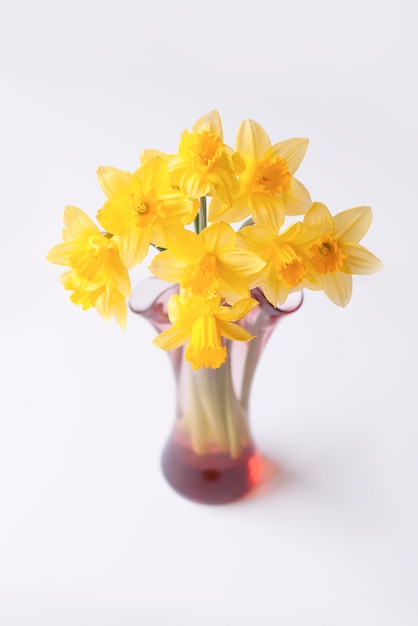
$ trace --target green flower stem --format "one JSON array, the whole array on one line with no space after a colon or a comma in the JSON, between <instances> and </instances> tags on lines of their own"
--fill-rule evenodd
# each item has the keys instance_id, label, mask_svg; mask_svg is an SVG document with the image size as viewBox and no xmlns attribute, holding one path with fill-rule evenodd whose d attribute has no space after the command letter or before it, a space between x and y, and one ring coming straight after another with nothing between
<instances>
[{"instance_id":1,"label":"green flower stem","mask_svg":"<svg viewBox=\"0 0 418 626\"><path fill-rule=\"evenodd\" d=\"M196 217L195 222L195 229L198 234L207 226L207 207L206 196L200 197L200 208Z\"/></svg>"},{"instance_id":2,"label":"green flower stem","mask_svg":"<svg viewBox=\"0 0 418 626\"><path fill-rule=\"evenodd\" d=\"M229 391L229 393L225 393L224 397L225 403L225 418L228 435L229 445L229 452L231 457L235 458L239 457L241 452L239 426L241 422L239 410L239 403L234 403L235 398L232 380L231 370L228 363L225 373L225 386Z\"/></svg>"},{"instance_id":3,"label":"green flower stem","mask_svg":"<svg viewBox=\"0 0 418 626\"><path fill-rule=\"evenodd\" d=\"M220 449L227 451L229 447L228 444L228 436L223 415L223 397L230 391L225 388L224 380L215 374L219 373L215 370L199 369L192 373L193 379L193 384L196 384L199 390L201 403L203 411L202 418L207 422L208 430L213 440Z\"/></svg>"},{"instance_id":4,"label":"green flower stem","mask_svg":"<svg viewBox=\"0 0 418 626\"><path fill-rule=\"evenodd\" d=\"M192 446L194 451L198 454L203 455L209 452L210 436L210 432L208 428L207 422L204 418L204 411L200 400L201 396L197 385L190 383L190 403L187 411L183 418L183 424L186 430L189 432Z\"/></svg>"},{"instance_id":5,"label":"green flower stem","mask_svg":"<svg viewBox=\"0 0 418 626\"><path fill-rule=\"evenodd\" d=\"M241 396L243 409L248 412L251 386L256 368L259 360L260 352L260 341L262 341L262 331L265 320L265 314L260 309L256 320L250 331L254 338L249 343L248 350L245 363L245 367L242 382Z\"/></svg>"},{"instance_id":6,"label":"green flower stem","mask_svg":"<svg viewBox=\"0 0 418 626\"><path fill-rule=\"evenodd\" d=\"M230 363L228 361L218 369L204 368L196 370L189 369L189 403L181 421L183 428L189 432L194 451L198 454L205 454L212 448L216 448L221 452L229 454L233 458L238 458L248 444L249 437L246 413L243 409L241 402L237 399L233 385Z\"/></svg>"}]
</instances>

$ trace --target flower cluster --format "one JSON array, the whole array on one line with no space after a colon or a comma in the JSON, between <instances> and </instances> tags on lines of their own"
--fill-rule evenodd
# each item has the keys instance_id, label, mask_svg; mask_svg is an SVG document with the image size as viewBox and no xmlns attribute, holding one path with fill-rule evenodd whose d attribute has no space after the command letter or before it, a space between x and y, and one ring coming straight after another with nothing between
<instances>
[{"instance_id":1,"label":"flower cluster","mask_svg":"<svg viewBox=\"0 0 418 626\"><path fill-rule=\"evenodd\" d=\"M171 326L154 339L156 345L168 351L187 343L185 357L194 368L210 367L217 368L226 360L226 349L222 338L240 341L250 341L251 335L236 323L258 304L251 296L251 288L260 287L273 307L283 305L289 293L305 288L323 291L336 305L345 306L351 298L352 274L369 274L381 268L381 262L359 242L370 226L372 215L369 207L352 208L332 216L324 204L312 201L306 188L294 176L304 156L308 143L307 139L289 139L273 145L264 129L255 121L245 120L238 129L235 150L224 143L221 120L217 111L212 111L182 133L176 154L167 154L151 149L141 151L139 168L132 173L111 167L98 167L98 179L107 199L96 215L102 231L77 207L66 207L64 215L63 243L54 246L47 255L48 260L70 268L62 277L63 286L72 292L71 300L85 309L93 307L107 320L113 315L120 326L125 327L130 286L129 270L143 261L152 245L156 252L150 266L151 274L179 285L179 293L171 298L168 309ZM304 216L285 227L287 216Z\"/></svg>"}]
</instances>

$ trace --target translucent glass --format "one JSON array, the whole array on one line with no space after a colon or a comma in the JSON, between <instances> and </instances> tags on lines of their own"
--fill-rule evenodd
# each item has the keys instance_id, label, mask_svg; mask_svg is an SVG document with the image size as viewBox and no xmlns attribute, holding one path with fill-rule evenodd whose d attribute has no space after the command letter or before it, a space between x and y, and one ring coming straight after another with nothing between
<instances>
[{"instance_id":1,"label":"translucent glass","mask_svg":"<svg viewBox=\"0 0 418 626\"><path fill-rule=\"evenodd\" d=\"M269 304L260 289L254 289L251 294L260 304L238 323L257 337L249 342L225 341L228 356L225 363L218 369L206 368L195 370L184 359L184 346L169 352L176 384L177 398L173 429L162 453L162 470L167 481L176 491L189 499L204 503L219 504L236 500L248 492L260 481L262 474L262 461L256 450L249 426L249 407L251 386L256 368L264 347L274 329L281 318L297 310L302 302L302 291L290 295L284 308L278 309ZM158 333L171 326L167 314L167 304L170 297L178 291L178 285L172 285L155 278L149 278L138 285L131 295L130 308L150 322Z\"/></svg>"}]
</instances>

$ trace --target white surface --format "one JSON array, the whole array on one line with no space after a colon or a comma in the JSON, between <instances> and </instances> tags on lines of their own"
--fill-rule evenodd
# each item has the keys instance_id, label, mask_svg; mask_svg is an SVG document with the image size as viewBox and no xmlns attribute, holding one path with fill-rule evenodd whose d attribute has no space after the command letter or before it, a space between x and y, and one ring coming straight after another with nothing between
<instances>
[{"instance_id":1,"label":"white surface","mask_svg":"<svg viewBox=\"0 0 418 626\"><path fill-rule=\"evenodd\" d=\"M248 625L277 626L415 626L418 622L416 334L417 129L417 51L413 3L365 0L349 2L166 2L29 2L3 3L0 22L1 217L0 438L0 626ZM159 471L160 453L172 423L174 391L168 358L151 345L152 329L131 315L126 332L72 306L58 282L60 268L45 263L45 252L60 239L63 206L74 203L94 217L104 198L94 175L97 164L135 169L140 149L150 147L172 151L181 131L214 107L221 113L227 143L234 144L236 127L245 117L259 120L274 141L294 136L308 136L312 142L298 174L316 200L324 201L333 213L364 203L373 206L374 224L363 242L385 262L381 274L356 278L352 303L341 311L320 294L307 294L302 310L278 327L265 352L253 387L252 422L257 445L272 462L272 479L249 498L227 507L204 507L181 499L167 487Z\"/></svg>"}]
</instances>

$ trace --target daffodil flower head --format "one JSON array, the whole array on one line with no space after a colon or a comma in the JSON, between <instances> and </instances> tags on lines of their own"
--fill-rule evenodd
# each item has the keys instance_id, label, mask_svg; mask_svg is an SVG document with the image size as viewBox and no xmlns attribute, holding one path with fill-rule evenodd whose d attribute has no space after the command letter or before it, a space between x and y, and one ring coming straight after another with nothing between
<instances>
[{"instance_id":1,"label":"daffodil flower head","mask_svg":"<svg viewBox=\"0 0 418 626\"><path fill-rule=\"evenodd\" d=\"M164 248L166 232L176 223L182 225L191 223L195 218L199 205L198 201L190 199L177 189L172 187L166 162L159 155L149 159L133 173L122 171L112 167L99 167L97 172L99 181L108 199L98 213L98 220L105 229L119 237L120 252L122 261L129 269L139 264L147 255L150 244Z\"/></svg>"},{"instance_id":2,"label":"daffodil flower head","mask_svg":"<svg viewBox=\"0 0 418 626\"><path fill-rule=\"evenodd\" d=\"M290 292L299 290L306 286L319 283L306 260L306 256L311 246L325 230L324 225L307 225L297 222L278 234L274 234L268 227L259 225L251 225L243 228L239 233L239 239L244 246L252 250L262 258L266 264L258 275L258 281L268 301L275 307L284 303Z\"/></svg>"},{"instance_id":3,"label":"daffodil flower head","mask_svg":"<svg viewBox=\"0 0 418 626\"><path fill-rule=\"evenodd\" d=\"M207 227L198 234L182 228L173 228L167 236L167 243L168 249L158 255L153 259L150 269L154 275L164 280L179 283L182 288L188 289L199 295L211 297L216 295L232 303L240 299L250 297L250 289L253 285L255 275L265 266L265 262L253 252L238 246L238 239L236 231L228 224L224 222L218 222Z\"/></svg>"},{"instance_id":4,"label":"daffodil flower head","mask_svg":"<svg viewBox=\"0 0 418 626\"><path fill-rule=\"evenodd\" d=\"M47 254L47 260L53 263L70 267L69 271L65 272L62 277L62 282L65 288L72 291L71 300L85 309L95 307L103 318L108 319L113 315L118 323L123 328L126 324L127 307L126 299L130 294L130 281L128 271L121 261L117 242L114 238L102 234L97 227L84 212L75 207L66 207L64 214L64 225L63 238L64 242L53 247Z\"/></svg>"},{"instance_id":5,"label":"daffodil flower head","mask_svg":"<svg viewBox=\"0 0 418 626\"><path fill-rule=\"evenodd\" d=\"M220 297L206 298L186 290L182 290L181 294L172 296L168 305L168 314L173 326L163 332L154 339L154 344L165 350L171 350L185 344L188 344L185 350L185 359L190 362L193 369L197 369L202 367L219 368L225 360L227 352L226 346L222 342L222 338L241 341L249 341L254 337L240 326L233 323L243 317L257 305L257 301L251 298L242 299L231 306L225 306Z\"/></svg>"},{"instance_id":6,"label":"daffodil flower head","mask_svg":"<svg viewBox=\"0 0 418 626\"><path fill-rule=\"evenodd\" d=\"M308 225L321 224L327 226L327 232L316 241L309 249L309 259L321 278L323 291L331 301L340 306L346 306L351 298L352 290L352 274L370 274L382 269L382 262L368 250L358 243L366 233L372 221L372 213L370 207L364 206L358 207L344 211L332 216L324 204L315 202L307 212L303 222Z\"/></svg>"},{"instance_id":7,"label":"daffodil flower head","mask_svg":"<svg viewBox=\"0 0 418 626\"><path fill-rule=\"evenodd\" d=\"M286 215L293 216L303 214L311 204L309 193L301 183L293 176L303 159L308 143L307 139L290 139L272 145L266 131L254 120L246 120L240 125L237 135L234 162L240 183L239 192L230 204L223 203L219 197L212 199L209 209L209 220L214 221L222 219L233 222L240 221L251 215L255 223L266 225L276 234L283 223Z\"/></svg>"},{"instance_id":8,"label":"daffodil flower head","mask_svg":"<svg viewBox=\"0 0 418 626\"><path fill-rule=\"evenodd\" d=\"M218 195L224 202L230 202L233 195L238 187L238 183L231 157L232 150L224 144L221 119L218 112L214 110L198 119L192 128L191 133L187 130L183 131L178 148L178 154L170 158L168 162L172 183L185 193L188 197L195 198Z\"/></svg>"},{"instance_id":9,"label":"daffodil flower head","mask_svg":"<svg viewBox=\"0 0 418 626\"><path fill-rule=\"evenodd\" d=\"M95 308L105 320L113 316L121 326L125 326L130 285L128 271L143 261L151 250L155 253L149 268L154 276L178 285L179 294L171 298L167 309L171 326L155 339L155 344L167 351L185 345L184 355L194 368L219 368L225 360L229 340L248 341L252 338L238 322L258 303L251 298L251 289L259 288L274 308L284 304L290 293L304 289L321 290L337 305L344 306L351 300L352 274L369 274L383 267L376 257L359 243L370 226L372 215L369 207L356 207L332 216L326 206L317 202L312 204L309 192L295 177L308 145L308 139L292 138L273 144L264 128L254 120L246 119L239 126L234 150L225 143L220 114L213 109L182 133L176 151L165 153L153 148L140 151L140 166L132 172L108 166L97 168L98 179L106 198L96 217L103 233L82 210L68 206L64 213L63 241L48 252L47 260L68 267L61 282L71 293L71 300L85 309ZM303 219L287 224L286 219L303 215Z\"/></svg>"}]
</instances>

